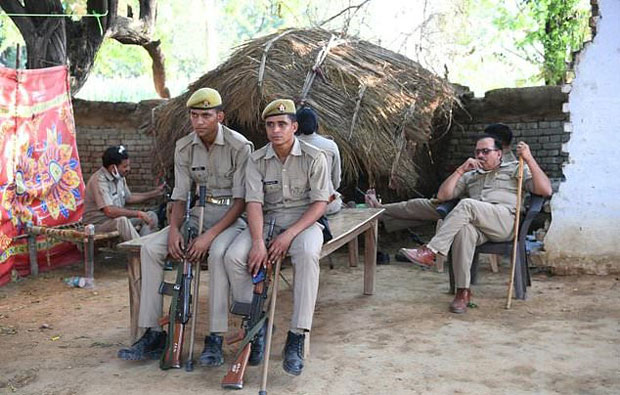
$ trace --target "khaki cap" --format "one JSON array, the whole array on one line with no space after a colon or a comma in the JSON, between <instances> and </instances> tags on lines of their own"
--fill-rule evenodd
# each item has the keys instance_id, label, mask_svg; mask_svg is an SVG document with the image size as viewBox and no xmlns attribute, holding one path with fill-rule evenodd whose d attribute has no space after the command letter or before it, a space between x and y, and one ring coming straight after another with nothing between
<instances>
[{"instance_id":1,"label":"khaki cap","mask_svg":"<svg viewBox=\"0 0 620 395\"><path fill-rule=\"evenodd\" d=\"M186 104L187 108L202 109L209 109L223 105L219 92L214 89L210 88L201 88L196 91L191 95Z\"/></svg>"},{"instance_id":2,"label":"khaki cap","mask_svg":"<svg viewBox=\"0 0 620 395\"><path fill-rule=\"evenodd\" d=\"M296 115L296 110L295 105L293 101L289 99L276 99L270 103L266 106L262 113L262 119L264 120L270 116L290 114L291 115Z\"/></svg>"}]
</instances>

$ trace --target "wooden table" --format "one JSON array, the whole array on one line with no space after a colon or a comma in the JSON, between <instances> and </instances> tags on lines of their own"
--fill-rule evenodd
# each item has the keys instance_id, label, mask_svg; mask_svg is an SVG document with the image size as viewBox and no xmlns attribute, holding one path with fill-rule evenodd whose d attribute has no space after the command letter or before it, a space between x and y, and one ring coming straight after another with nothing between
<instances>
[{"instance_id":1,"label":"wooden table","mask_svg":"<svg viewBox=\"0 0 620 395\"><path fill-rule=\"evenodd\" d=\"M363 233L365 238L364 261L364 281L363 294L368 295L374 294L378 230L378 218L385 209L365 208L345 208L338 213L328 217L330 228L334 238L323 245L320 256L322 259L346 244L349 248L349 266L356 267L359 259L358 236ZM131 336L134 341L138 339L138 319L140 304L141 282L140 248L152 238L154 234L121 243L118 247L128 252L128 271L130 306L130 318Z\"/></svg>"}]
</instances>

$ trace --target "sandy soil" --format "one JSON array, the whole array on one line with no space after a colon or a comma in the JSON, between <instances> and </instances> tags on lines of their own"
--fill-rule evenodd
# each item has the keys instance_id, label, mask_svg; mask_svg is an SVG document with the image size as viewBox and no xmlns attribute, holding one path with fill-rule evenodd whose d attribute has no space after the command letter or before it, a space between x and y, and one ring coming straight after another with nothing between
<instances>
[{"instance_id":1,"label":"sandy soil","mask_svg":"<svg viewBox=\"0 0 620 395\"><path fill-rule=\"evenodd\" d=\"M270 394L363 394L466 393L485 394L551 393L620 394L620 280L616 277L549 277L543 274L535 275L528 301L515 301L511 311L504 310L507 267L498 274L491 273L484 264L474 299L479 307L461 316L446 311L452 296L447 294L447 274L419 270L405 263L396 262L378 267L375 296L362 296L363 266L347 268L345 251L333 255L335 268L330 270L326 261L322 266L319 297L311 342L311 353L303 374L295 379L282 371L280 355L291 310L291 292L283 285L280 294L268 389ZM124 256L120 253L102 252L98 255L95 290L68 288L62 281L63 277L80 273L80 266L64 268L0 288L0 393L51 394L231 393L220 389L220 382L228 366L212 369L198 367L190 374L183 370L161 371L155 361L132 363L116 359L117 350L129 343L127 285ZM246 386L238 394L257 393L260 382L260 368L250 367L246 377ZM199 351L206 328L206 315L203 308L199 323ZM232 347L224 349L228 363L236 350ZM203 302L208 279L203 275ZM383 246L392 255L397 246ZM292 275L290 268L284 273L289 280Z\"/></svg>"}]
</instances>

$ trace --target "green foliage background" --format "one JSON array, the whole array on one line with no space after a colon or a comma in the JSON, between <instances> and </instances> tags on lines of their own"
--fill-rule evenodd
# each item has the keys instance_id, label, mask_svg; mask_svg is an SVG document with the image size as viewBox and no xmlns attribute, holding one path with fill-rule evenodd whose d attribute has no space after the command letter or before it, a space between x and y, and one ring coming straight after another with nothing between
<instances>
[{"instance_id":1,"label":"green foliage background","mask_svg":"<svg viewBox=\"0 0 620 395\"><path fill-rule=\"evenodd\" d=\"M589 0L436 0L431 2L423 0L371 0L346 26L350 33L407 55L438 74L448 74L451 81L470 86L479 94L489 88L562 83L570 53L578 49L588 37ZM167 84L174 96L180 94L188 84L225 60L237 46L248 39L271 33L281 28L314 26L348 6L361 3L343 0L159 0L158 16L154 37L161 40L161 47L166 57ZM122 100L135 101L156 96L151 79L151 61L144 48L122 44L107 38L98 53L90 78L77 97L98 100ZM0 13L0 62L13 68L15 61L15 43L24 41L10 19ZM78 18L86 12L85 0L62 0L66 12ZM119 14L124 15L129 6L138 16L139 0L119 0ZM345 24L342 17L325 26L340 31ZM352 15L350 11L342 16Z\"/></svg>"}]
</instances>

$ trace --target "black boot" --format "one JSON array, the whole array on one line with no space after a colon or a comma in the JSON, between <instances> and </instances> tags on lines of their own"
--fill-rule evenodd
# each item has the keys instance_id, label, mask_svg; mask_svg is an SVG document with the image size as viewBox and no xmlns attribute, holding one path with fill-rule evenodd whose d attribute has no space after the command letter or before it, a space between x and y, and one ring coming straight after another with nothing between
<instances>
[{"instance_id":1,"label":"black boot","mask_svg":"<svg viewBox=\"0 0 620 395\"><path fill-rule=\"evenodd\" d=\"M148 358L153 359L158 359L163 352L166 340L166 332L158 331L152 331L149 327L142 337L129 348L125 348L118 351L118 358L125 360L143 360Z\"/></svg>"},{"instance_id":2,"label":"black boot","mask_svg":"<svg viewBox=\"0 0 620 395\"><path fill-rule=\"evenodd\" d=\"M264 357L265 345L266 341L267 323L266 319L263 326L257 334L251 346L251 350L249 358L249 365L254 366L259 365L262 361ZM271 330L275 332L275 327Z\"/></svg>"},{"instance_id":3,"label":"black boot","mask_svg":"<svg viewBox=\"0 0 620 395\"><path fill-rule=\"evenodd\" d=\"M304 344L305 334L296 334L290 331L289 331L287 336L285 348L283 354L283 369L288 373L296 376L300 375L303 369L303 360Z\"/></svg>"},{"instance_id":4,"label":"black boot","mask_svg":"<svg viewBox=\"0 0 620 395\"><path fill-rule=\"evenodd\" d=\"M205 344L204 349L202 353L199 358L200 366L215 367L222 365L224 362L222 350L223 337L219 335L211 334L205 337Z\"/></svg>"}]
</instances>

